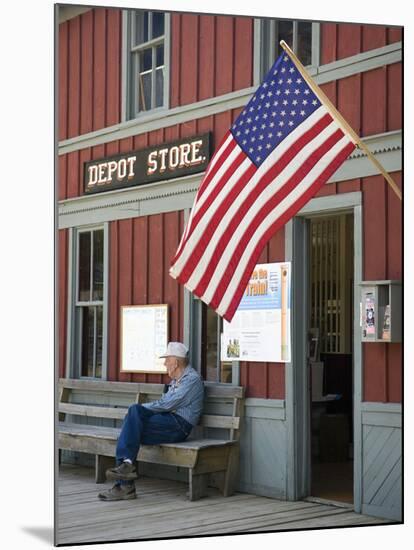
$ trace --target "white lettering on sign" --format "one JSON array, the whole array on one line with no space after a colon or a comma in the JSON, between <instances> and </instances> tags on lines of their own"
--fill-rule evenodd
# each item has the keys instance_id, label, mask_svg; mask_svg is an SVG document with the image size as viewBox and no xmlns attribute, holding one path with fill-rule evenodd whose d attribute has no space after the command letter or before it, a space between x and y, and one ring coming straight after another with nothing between
<instances>
[{"instance_id":1,"label":"white lettering on sign","mask_svg":"<svg viewBox=\"0 0 414 550\"><path fill-rule=\"evenodd\" d=\"M185 143L167 148L153 151L147 155L147 175L151 175L157 172L162 173L167 170L174 170L178 168L190 167L200 164L205 161L205 157L201 156L200 149L203 143L202 140L197 140L190 143Z\"/></svg>"},{"instance_id":2,"label":"white lettering on sign","mask_svg":"<svg viewBox=\"0 0 414 550\"><path fill-rule=\"evenodd\" d=\"M135 169L136 156L131 156L126 159L124 158L117 161L113 160L106 162L104 162L94 165L88 167L88 174L89 176L87 186L92 187L96 185L104 185L112 182L115 176L118 181L121 181L126 178L130 179L135 176L134 167Z\"/></svg>"}]
</instances>

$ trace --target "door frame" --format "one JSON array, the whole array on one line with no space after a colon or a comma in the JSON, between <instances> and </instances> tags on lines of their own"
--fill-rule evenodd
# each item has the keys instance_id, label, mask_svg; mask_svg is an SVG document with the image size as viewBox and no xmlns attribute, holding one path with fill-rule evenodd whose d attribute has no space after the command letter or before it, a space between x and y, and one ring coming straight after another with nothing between
<instances>
[{"instance_id":1,"label":"door frame","mask_svg":"<svg viewBox=\"0 0 414 550\"><path fill-rule=\"evenodd\" d=\"M353 415L354 449L354 511L361 512L362 505L361 485L362 477L362 418L361 407L363 386L362 371L362 348L360 324L360 283L362 279L363 258L362 192L353 192L312 199L285 227L285 259L292 262L291 330L292 344L292 361L285 364L285 382L287 437L287 469L286 492L288 500L297 500L310 496L311 473L310 406L308 389L310 384L306 353L308 308L308 248L307 243L308 231L307 216L317 214L334 214L346 211L353 213L354 227L354 301L353 308L354 324L353 347Z\"/></svg>"}]
</instances>

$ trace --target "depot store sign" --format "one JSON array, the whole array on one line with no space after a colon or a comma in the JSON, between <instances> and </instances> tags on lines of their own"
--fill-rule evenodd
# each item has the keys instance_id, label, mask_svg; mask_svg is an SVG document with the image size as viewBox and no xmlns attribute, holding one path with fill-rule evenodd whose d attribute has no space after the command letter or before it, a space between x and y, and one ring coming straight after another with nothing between
<instances>
[{"instance_id":1,"label":"depot store sign","mask_svg":"<svg viewBox=\"0 0 414 550\"><path fill-rule=\"evenodd\" d=\"M210 159L210 133L208 133L183 140L105 158L84 163L84 192L89 194L151 183L204 171Z\"/></svg>"}]
</instances>

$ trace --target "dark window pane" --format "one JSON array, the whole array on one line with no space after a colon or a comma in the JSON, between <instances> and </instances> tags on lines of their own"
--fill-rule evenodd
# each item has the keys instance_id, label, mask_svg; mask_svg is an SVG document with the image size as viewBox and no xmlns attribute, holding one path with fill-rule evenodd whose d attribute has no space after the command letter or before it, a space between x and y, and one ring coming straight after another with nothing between
<instances>
[{"instance_id":1,"label":"dark window pane","mask_svg":"<svg viewBox=\"0 0 414 550\"><path fill-rule=\"evenodd\" d=\"M310 65L312 60L311 54L312 38L312 23L308 22L298 22L298 43L297 54L299 58L303 65Z\"/></svg>"},{"instance_id":2,"label":"dark window pane","mask_svg":"<svg viewBox=\"0 0 414 550\"><path fill-rule=\"evenodd\" d=\"M93 276L93 300L103 300L103 230L93 232Z\"/></svg>"},{"instance_id":3,"label":"dark window pane","mask_svg":"<svg viewBox=\"0 0 414 550\"><path fill-rule=\"evenodd\" d=\"M91 251L91 235L90 231L85 233L79 233L79 240L79 293L78 297L79 301L90 301L90 273Z\"/></svg>"},{"instance_id":4,"label":"dark window pane","mask_svg":"<svg viewBox=\"0 0 414 550\"><path fill-rule=\"evenodd\" d=\"M277 41L279 45L278 54L279 56L283 50L279 43L283 39L292 49L293 45L293 21L278 21L278 37Z\"/></svg>"},{"instance_id":5,"label":"dark window pane","mask_svg":"<svg viewBox=\"0 0 414 550\"><path fill-rule=\"evenodd\" d=\"M151 109L151 88L152 90L151 81L152 76L153 75L150 73L139 75L139 91L138 89L139 97L139 111L145 111Z\"/></svg>"},{"instance_id":6,"label":"dark window pane","mask_svg":"<svg viewBox=\"0 0 414 550\"><path fill-rule=\"evenodd\" d=\"M156 107L159 107L163 105L163 99L164 77L164 69L157 69L156 74Z\"/></svg>"},{"instance_id":7,"label":"dark window pane","mask_svg":"<svg viewBox=\"0 0 414 550\"><path fill-rule=\"evenodd\" d=\"M140 65L139 69L141 73L148 71L152 69L152 48L148 48L143 51L140 55Z\"/></svg>"},{"instance_id":8,"label":"dark window pane","mask_svg":"<svg viewBox=\"0 0 414 550\"><path fill-rule=\"evenodd\" d=\"M148 33L149 31L148 16L148 12L136 12L136 24L134 45L138 45L147 42L149 39Z\"/></svg>"},{"instance_id":9,"label":"dark window pane","mask_svg":"<svg viewBox=\"0 0 414 550\"><path fill-rule=\"evenodd\" d=\"M152 32L153 38L156 38L163 35L164 33L164 13L153 13L153 27Z\"/></svg>"},{"instance_id":10,"label":"dark window pane","mask_svg":"<svg viewBox=\"0 0 414 550\"><path fill-rule=\"evenodd\" d=\"M97 331L96 336L97 340L96 345L96 352L95 373L95 378L102 378L102 356L103 334L103 306L96 306L97 318Z\"/></svg>"},{"instance_id":11,"label":"dark window pane","mask_svg":"<svg viewBox=\"0 0 414 550\"><path fill-rule=\"evenodd\" d=\"M164 65L164 46L162 45L156 47L156 67L159 67Z\"/></svg>"},{"instance_id":12,"label":"dark window pane","mask_svg":"<svg viewBox=\"0 0 414 550\"><path fill-rule=\"evenodd\" d=\"M81 321L82 325L81 338L81 375L92 377L93 375L93 365L94 343L94 307L83 307L81 310Z\"/></svg>"}]
</instances>

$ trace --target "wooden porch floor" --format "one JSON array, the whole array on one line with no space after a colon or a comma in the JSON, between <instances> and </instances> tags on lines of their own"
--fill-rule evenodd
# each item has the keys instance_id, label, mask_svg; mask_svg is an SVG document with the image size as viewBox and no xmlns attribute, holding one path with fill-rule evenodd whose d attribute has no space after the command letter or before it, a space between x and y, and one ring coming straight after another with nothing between
<instances>
[{"instance_id":1,"label":"wooden porch floor","mask_svg":"<svg viewBox=\"0 0 414 550\"><path fill-rule=\"evenodd\" d=\"M213 535L300 529L320 527L336 527L387 523L391 521L357 514L347 508L305 501L289 502L243 493L239 493L227 498L222 497L218 490L211 488L207 497L191 503L186 497L187 485L180 482L141 477L136 483L138 499L114 502L102 502L96 496L103 488L110 487L113 483L95 484L93 469L78 466L62 465L60 469L58 488L57 532L58 544L74 544L84 542L98 542L145 539L151 540L178 537L193 537L201 535Z\"/></svg>"}]
</instances>

